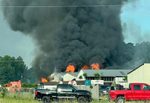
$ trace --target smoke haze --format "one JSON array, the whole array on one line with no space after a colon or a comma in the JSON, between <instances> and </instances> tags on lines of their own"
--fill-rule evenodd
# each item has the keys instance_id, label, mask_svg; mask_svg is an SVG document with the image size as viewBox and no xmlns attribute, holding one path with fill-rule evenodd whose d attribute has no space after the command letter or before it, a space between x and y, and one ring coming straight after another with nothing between
<instances>
[{"instance_id":1,"label":"smoke haze","mask_svg":"<svg viewBox=\"0 0 150 103\"><path fill-rule=\"evenodd\" d=\"M36 57L33 63L33 67L36 68L38 76L47 75L52 72L56 69L59 73L59 71L64 71L68 64L73 64L79 68L84 65L89 65L93 63L99 63L103 68L112 67L119 67L123 65L129 61L133 59L133 50L134 48L132 44L125 44L123 39L121 23L120 18L121 9L123 0L54 0L3 0L3 11L4 15L10 26L14 31L20 31L27 35L31 36L36 42L36 44L39 49L36 53ZM131 48L128 51L127 48Z\"/></svg>"}]
</instances>

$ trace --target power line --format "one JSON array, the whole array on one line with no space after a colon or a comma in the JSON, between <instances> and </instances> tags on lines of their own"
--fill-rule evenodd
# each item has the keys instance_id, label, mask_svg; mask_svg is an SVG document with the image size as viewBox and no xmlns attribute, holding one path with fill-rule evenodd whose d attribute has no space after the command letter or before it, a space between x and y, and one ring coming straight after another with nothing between
<instances>
[{"instance_id":1,"label":"power line","mask_svg":"<svg viewBox=\"0 0 150 103\"><path fill-rule=\"evenodd\" d=\"M123 5L119 5L115 4L117 5L113 4L110 4L106 5L108 4L103 5L100 4L96 5L27 5L29 6L21 5L0 5L0 7L14 7L19 8L26 7L37 8L38 7L43 8L47 7L48 8L75 8L84 7L82 8L89 7L96 7L109 6L121 6Z\"/></svg>"}]
</instances>

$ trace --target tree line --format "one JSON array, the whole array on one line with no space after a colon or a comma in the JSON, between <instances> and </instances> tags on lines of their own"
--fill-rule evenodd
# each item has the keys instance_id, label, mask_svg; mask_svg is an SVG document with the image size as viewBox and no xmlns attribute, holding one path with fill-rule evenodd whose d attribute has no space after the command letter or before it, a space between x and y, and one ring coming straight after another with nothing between
<instances>
[{"instance_id":1,"label":"tree line","mask_svg":"<svg viewBox=\"0 0 150 103\"><path fill-rule=\"evenodd\" d=\"M10 82L13 81L21 80L23 82L31 82L33 78L33 70L32 68L28 68L21 57L20 56L15 58L16 57L12 57L7 55L5 56L0 56L0 84L2 84L2 85Z\"/></svg>"}]
</instances>

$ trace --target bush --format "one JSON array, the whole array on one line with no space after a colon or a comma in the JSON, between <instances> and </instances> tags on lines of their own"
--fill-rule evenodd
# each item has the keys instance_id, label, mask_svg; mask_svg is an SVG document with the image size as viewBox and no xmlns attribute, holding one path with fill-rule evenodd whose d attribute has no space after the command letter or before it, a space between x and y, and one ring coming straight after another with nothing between
<instances>
[{"instance_id":1,"label":"bush","mask_svg":"<svg viewBox=\"0 0 150 103\"><path fill-rule=\"evenodd\" d=\"M5 97L7 93L7 89L3 87L1 87L0 90L1 97L4 98Z\"/></svg>"},{"instance_id":2,"label":"bush","mask_svg":"<svg viewBox=\"0 0 150 103\"><path fill-rule=\"evenodd\" d=\"M22 86L24 88L36 88L37 86L37 84L33 84L23 83Z\"/></svg>"}]
</instances>

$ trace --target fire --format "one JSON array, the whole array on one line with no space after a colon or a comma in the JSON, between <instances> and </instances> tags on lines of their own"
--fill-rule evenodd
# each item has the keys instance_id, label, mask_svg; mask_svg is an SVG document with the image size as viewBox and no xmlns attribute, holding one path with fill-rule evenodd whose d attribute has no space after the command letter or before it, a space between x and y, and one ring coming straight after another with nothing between
<instances>
[{"instance_id":1,"label":"fire","mask_svg":"<svg viewBox=\"0 0 150 103\"><path fill-rule=\"evenodd\" d=\"M66 72L75 72L75 66L71 64L69 64L66 69Z\"/></svg>"},{"instance_id":2,"label":"fire","mask_svg":"<svg viewBox=\"0 0 150 103\"><path fill-rule=\"evenodd\" d=\"M46 78L42 77L41 80L42 83L47 83L48 81Z\"/></svg>"},{"instance_id":3,"label":"fire","mask_svg":"<svg viewBox=\"0 0 150 103\"><path fill-rule=\"evenodd\" d=\"M81 68L84 70L86 70L90 68L88 65L85 65Z\"/></svg>"},{"instance_id":4,"label":"fire","mask_svg":"<svg viewBox=\"0 0 150 103\"><path fill-rule=\"evenodd\" d=\"M95 63L91 64L92 69L97 70L101 69L100 68L100 65L98 63Z\"/></svg>"}]
</instances>

